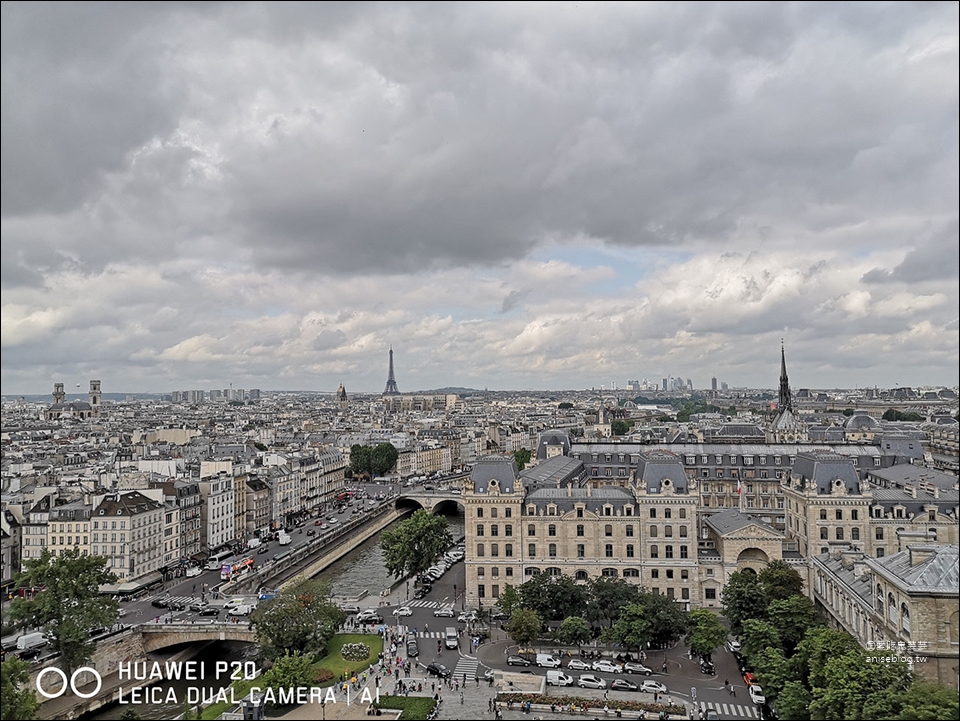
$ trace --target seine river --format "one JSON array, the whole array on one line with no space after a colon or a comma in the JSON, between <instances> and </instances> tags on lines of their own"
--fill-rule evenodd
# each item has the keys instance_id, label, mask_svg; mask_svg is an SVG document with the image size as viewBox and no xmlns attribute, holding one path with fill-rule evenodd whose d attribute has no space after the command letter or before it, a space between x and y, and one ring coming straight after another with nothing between
<instances>
[{"instance_id":1,"label":"seine river","mask_svg":"<svg viewBox=\"0 0 960 721\"><path fill-rule=\"evenodd\" d=\"M382 589L390 588L395 579L385 570L379 533L363 543L316 576L331 583L333 595L338 598L355 599L366 593L376 598ZM183 706L178 704L133 706L114 704L82 718L93 720L118 720L128 708L133 708L142 719L156 720L173 719L183 713ZM203 649L193 660L203 662L208 671L206 675L208 679L214 678L213 665L216 661L229 660L253 660L256 655L256 648L248 644L237 642L217 642ZM187 697L188 687L197 686L196 682L181 681L164 683L163 689L173 688L177 698L182 700ZM458 539L464 535L464 518L460 516L447 516L453 538ZM216 689L216 684L209 679L203 685Z\"/></svg>"}]
</instances>

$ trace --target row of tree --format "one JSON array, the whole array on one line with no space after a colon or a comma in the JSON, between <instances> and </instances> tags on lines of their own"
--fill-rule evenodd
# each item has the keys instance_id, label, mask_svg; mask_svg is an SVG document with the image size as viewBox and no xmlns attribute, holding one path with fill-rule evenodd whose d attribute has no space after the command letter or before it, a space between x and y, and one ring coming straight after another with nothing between
<instances>
[{"instance_id":1,"label":"row of tree","mask_svg":"<svg viewBox=\"0 0 960 721\"><path fill-rule=\"evenodd\" d=\"M397 450L391 443L381 443L375 446L355 444L351 448L348 468L352 476L369 475L378 476L386 474L395 468L399 455Z\"/></svg>"},{"instance_id":2,"label":"row of tree","mask_svg":"<svg viewBox=\"0 0 960 721\"><path fill-rule=\"evenodd\" d=\"M882 663L870 662L865 652L849 633L827 627L825 620L810 600L802 594L802 578L783 562L772 562L759 575L748 570L732 574L722 596L724 612L742 642L741 653L746 664L757 676L766 696L775 703L779 717L787 721L808 721L812 719L960 719L960 705L955 691L912 675L906 665L900 662Z\"/></svg>"}]
</instances>

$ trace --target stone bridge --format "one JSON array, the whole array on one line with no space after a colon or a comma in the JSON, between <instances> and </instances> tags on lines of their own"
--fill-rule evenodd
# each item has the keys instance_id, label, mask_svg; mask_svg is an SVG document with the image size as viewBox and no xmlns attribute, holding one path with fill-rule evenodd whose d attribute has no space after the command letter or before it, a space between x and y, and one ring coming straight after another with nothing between
<instances>
[{"instance_id":1,"label":"stone bridge","mask_svg":"<svg viewBox=\"0 0 960 721\"><path fill-rule=\"evenodd\" d=\"M460 494L450 491L441 490L433 491L425 491L421 489L412 489L401 493L395 502L395 508L399 511L415 510L424 509L433 513L449 510L455 513L458 507L462 513L463 505Z\"/></svg>"},{"instance_id":2,"label":"stone bridge","mask_svg":"<svg viewBox=\"0 0 960 721\"><path fill-rule=\"evenodd\" d=\"M210 641L222 641L226 640L256 642L255 634L247 621L237 623L212 622L157 624L144 624L139 627L142 635L143 651L150 652L180 644Z\"/></svg>"}]
</instances>

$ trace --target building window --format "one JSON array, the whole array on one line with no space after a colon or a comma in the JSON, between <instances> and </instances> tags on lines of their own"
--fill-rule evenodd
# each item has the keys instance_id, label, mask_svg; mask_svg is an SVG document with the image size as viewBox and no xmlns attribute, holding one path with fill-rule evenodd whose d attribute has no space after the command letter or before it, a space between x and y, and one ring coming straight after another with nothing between
<instances>
[{"instance_id":1,"label":"building window","mask_svg":"<svg viewBox=\"0 0 960 721\"><path fill-rule=\"evenodd\" d=\"M841 521L843 520L843 513L842 509L837 509L835 513L836 519L836 520Z\"/></svg>"},{"instance_id":2,"label":"building window","mask_svg":"<svg viewBox=\"0 0 960 721\"><path fill-rule=\"evenodd\" d=\"M585 533L585 528L583 524L578 524L576 527L576 536L579 537L584 537Z\"/></svg>"},{"instance_id":3,"label":"building window","mask_svg":"<svg viewBox=\"0 0 960 721\"><path fill-rule=\"evenodd\" d=\"M875 536L876 540L884 540L884 531L883 527L882 527L877 526L875 532Z\"/></svg>"},{"instance_id":4,"label":"building window","mask_svg":"<svg viewBox=\"0 0 960 721\"><path fill-rule=\"evenodd\" d=\"M665 545L664 549L665 553L664 557L667 559L673 559L673 545Z\"/></svg>"},{"instance_id":5,"label":"building window","mask_svg":"<svg viewBox=\"0 0 960 721\"><path fill-rule=\"evenodd\" d=\"M583 518L583 509L581 508L577 508L576 511L576 517L579 518Z\"/></svg>"},{"instance_id":6,"label":"building window","mask_svg":"<svg viewBox=\"0 0 960 721\"><path fill-rule=\"evenodd\" d=\"M844 532L842 528L837 528L836 531L836 540L840 541L844 540Z\"/></svg>"},{"instance_id":7,"label":"building window","mask_svg":"<svg viewBox=\"0 0 960 721\"><path fill-rule=\"evenodd\" d=\"M477 572L478 579L479 578L483 578L485 575L485 568L483 567L478 567Z\"/></svg>"},{"instance_id":8,"label":"building window","mask_svg":"<svg viewBox=\"0 0 960 721\"><path fill-rule=\"evenodd\" d=\"M705 588L705 600L716 600L716 588Z\"/></svg>"},{"instance_id":9,"label":"building window","mask_svg":"<svg viewBox=\"0 0 960 721\"><path fill-rule=\"evenodd\" d=\"M623 569L622 576L625 578L639 578L639 570L635 568L629 568L627 569Z\"/></svg>"},{"instance_id":10,"label":"building window","mask_svg":"<svg viewBox=\"0 0 960 721\"><path fill-rule=\"evenodd\" d=\"M478 507L477 510L477 518L483 518L484 516L484 511L483 507Z\"/></svg>"},{"instance_id":11,"label":"building window","mask_svg":"<svg viewBox=\"0 0 960 721\"><path fill-rule=\"evenodd\" d=\"M667 537L672 537L673 535L673 529L672 525L667 524L669 525L666 525L664 530L665 530L664 536Z\"/></svg>"},{"instance_id":12,"label":"building window","mask_svg":"<svg viewBox=\"0 0 960 721\"><path fill-rule=\"evenodd\" d=\"M632 525L627 525L625 528L625 536L628 537L633 537L634 535L634 526Z\"/></svg>"},{"instance_id":13,"label":"building window","mask_svg":"<svg viewBox=\"0 0 960 721\"><path fill-rule=\"evenodd\" d=\"M853 521L859 520L859 516L858 511L857 509L852 509L850 513L851 513L851 520L855 520Z\"/></svg>"},{"instance_id":14,"label":"building window","mask_svg":"<svg viewBox=\"0 0 960 721\"><path fill-rule=\"evenodd\" d=\"M828 540L828 528L822 526L819 530L820 536L820 540Z\"/></svg>"},{"instance_id":15,"label":"building window","mask_svg":"<svg viewBox=\"0 0 960 721\"><path fill-rule=\"evenodd\" d=\"M631 558L635 556L634 548L634 544L627 544L626 547L626 557Z\"/></svg>"},{"instance_id":16,"label":"building window","mask_svg":"<svg viewBox=\"0 0 960 721\"><path fill-rule=\"evenodd\" d=\"M534 544L529 544L528 547L528 557L533 558L535 558L537 554L536 553L536 545Z\"/></svg>"},{"instance_id":17,"label":"building window","mask_svg":"<svg viewBox=\"0 0 960 721\"><path fill-rule=\"evenodd\" d=\"M680 545L680 558L683 559L687 559L688 557L688 546L684 545Z\"/></svg>"},{"instance_id":18,"label":"building window","mask_svg":"<svg viewBox=\"0 0 960 721\"><path fill-rule=\"evenodd\" d=\"M557 546L554 542L548 545L548 554L551 559L557 557Z\"/></svg>"},{"instance_id":19,"label":"building window","mask_svg":"<svg viewBox=\"0 0 960 721\"><path fill-rule=\"evenodd\" d=\"M685 588L681 588L681 599L684 600L689 600L690 596L690 593L689 588L683 587Z\"/></svg>"},{"instance_id":20,"label":"building window","mask_svg":"<svg viewBox=\"0 0 960 721\"><path fill-rule=\"evenodd\" d=\"M556 531L556 525L552 524L551 523L548 527L548 536L553 537L557 536Z\"/></svg>"},{"instance_id":21,"label":"building window","mask_svg":"<svg viewBox=\"0 0 960 721\"><path fill-rule=\"evenodd\" d=\"M688 535L688 527L685 525L681 525L679 528L679 536L682 538L686 538Z\"/></svg>"},{"instance_id":22,"label":"building window","mask_svg":"<svg viewBox=\"0 0 960 721\"><path fill-rule=\"evenodd\" d=\"M657 509L655 508L650 508L649 511L649 515L650 519L657 518Z\"/></svg>"},{"instance_id":23,"label":"building window","mask_svg":"<svg viewBox=\"0 0 960 721\"><path fill-rule=\"evenodd\" d=\"M529 524L528 527L528 536L535 536L536 534L536 526L533 524Z\"/></svg>"},{"instance_id":24,"label":"building window","mask_svg":"<svg viewBox=\"0 0 960 721\"><path fill-rule=\"evenodd\" d=\"M674 579L674 573L673 569L670 569L666 570L666 577L669 581Z\"/></svg>"},{"instance_id":25,"label":"building window","mask_svg":"<svg viewBox=\"0 0 960 721\"><path fill-rule=\"evenodd\" d=\"M504 549L505 547L505 556L508 557L513 557L513 545L511 544L505 544Z\"/></svg>"},{"instance_id":26,"label":"building window","mask_svg":"<svg viewBox=\"0 0 960 721\"><path fill-rule=\"evenodd\" d=\"M605 544L605 557L610 558L612 558L614 554L613 549L613 545L611 544Z\"/></svg>"},{"instance_id":27,"label":"building window","mask_svg":"<svg viewBox=\"0 0 960 721\"><path fill-rule=\"evenodd\" d=\"M656 538L658 534L657 530L657 526L651 524L649 528L649 531L648 536L652 538Z\"/></svg>"},{"instance_id":28,"label":"building window","mask_svg":"<svg viewBox=\"0 0 960 721\"><path fill-rule=\"evenodd\" d=\"M498 536L498 524L491 524L490 530L491 532L491 536Z\"/></svg>"},{"instance_id":29,"label":"building window","mask_svg":"<svg viewBox=\"0 0 960 721\"><path fill-rule=\"evenodd\" d=\"M478 524L476 528L476 535L481 537L484 536L484 525L482 524Z\"/></svg>"},{"instance_id":30,"label":"building window","mask_svg":"<svg viewBox=\"0 0 960 721\"><path fill-rule=\"evenodd\" d=\"M604 533L605 537L612 537L613 533L613 529L612 525L608 524L606 524L604 529Z\"/></svg>"},{"instance_id":31,"label":"building window","mask_svg":"<svg viewBox=\"0 0 960 721\"><path fill-rule=\"evenodd\" d=\"M510 507L506 507L504 512L505 518L512 518L512 510Z\"/></svg>"},{"instance_id":32,"label":"building window","mask_svg":"<svg viewBox=\"0 0 960 721\"><path fill-rule=\"evenodd\" d=\"M477 557L482 557L485 555L484 552L484 544L480 543L481 544L477 544L477 554L476 552Z\"/></svg>"},{"instance_id":33,"label":"building window","mask_svg":"<svg viewBox=\"0 0 960 721\"><path fill-rule=\"evenodd\" d=\"M653 544L650 548L650 558L655 559L659 557L658 550L658 546Z\"/></svg>"},{"instance_id":34,"label":"building window","mask_svg":"<svg viewBox=\"0 0 960 721\"><path fill-rule=\"evenodd\" d=\"M827 510L825 509L820 509L819 514L820 521L821 520L827 520Z\"/></svg>"},{"instance_id":35,"label":"building window","mask_svg":"<svg viewBox=\"0 0 960 721\"><path fill-rule=\"evenodd\" d=\"M585 545L583 544L577 544L577 557L580 558L585 558Z\"/></svg>"},{"instance_id":36,"label":"building window","mask_svg":"<svg viewBox=\"0 0 960 721\"><path fill-rule=\"evenodd\" d=\"M664 519L668 519L672 518L672 509L670 508L665 508L664 511Z\"/></svg>"},{"instance_id":37,"label":"building window","mask_svg":"<svg viewBox=\"0 0 960 721\"><path fill-rule=\"evenodd\" d=\"M578 570L575 574L575 581L589 581L589 575L586 571Z\"/></svg>"},{"instance_id":38,"label":"building window","mask_svg":"<svg viewBox=\"0 0 960 721\"><path fill-rule=\"evenodd\" d=\"M506 570L506 575L509 579L513 577L513 568L511 567L507 567Z\"/></svg>"},{"instance_id":39,"label":"building window","mask_svg":"<svg viewBox=\"0 0 960 721\"><path fill-rule=\"evenodd\" d=\"M512 537L512 524L505 524L504 529L506 530L505 531L504 535L508 537Z\"/></svg>"},{"instance_id":40,"label":"building window","mask_svg":"<svg viewBox=\"0 0 960 721\"><path fill-rule=\"evenodd\" d=\"M613 568L603 568L602 571L602 576L607 577L617 577L618 573L617 569Z\"/></svg>"},{"instance_id":41,"label":"building window","mask_svg":"<svg viewBox=\"0 0 960 721\"><path fill-rule=\"evenodd\" d=\"M483 584L479 584L478 587L478 597L481 598L485 598L485 585Z\"/></svg>"}]
</instances>

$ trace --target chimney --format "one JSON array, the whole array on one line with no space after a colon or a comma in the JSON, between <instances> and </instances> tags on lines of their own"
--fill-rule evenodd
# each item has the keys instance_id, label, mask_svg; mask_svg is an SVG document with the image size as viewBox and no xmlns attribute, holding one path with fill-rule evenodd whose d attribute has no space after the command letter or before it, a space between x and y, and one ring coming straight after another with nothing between
<instances>
[{"instance_id":1,"label":"chimney","mask_svg":"<svg viewBox=\"0 0 960 721\"><path fill-rule=\"evenodd\" d=\"M572 497L572 485L569 481L567 484L567 497Z\"/></svg>"},{"instance_id":2,"label":"chimney","mask_svg":"<svg viewBox=\"0 0 960 721\"><path fill-rule=\"evenodd\" d=\"M908 546L909 559L911 567L916 566L933 557L936 553L936 548L932 546Z\"/></svg>"},{"instance_id":3,"label":"chimney","mask_svg":"<svg viewBox=\"0 0 960 721\"><path fill-rule=\"evenodd\" d=\"M592 497L592 482L588 482L587 487L588 497Z\"/></svg>"}]
</instances>

